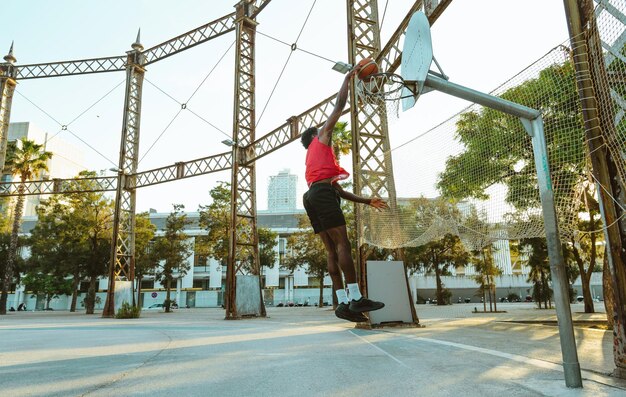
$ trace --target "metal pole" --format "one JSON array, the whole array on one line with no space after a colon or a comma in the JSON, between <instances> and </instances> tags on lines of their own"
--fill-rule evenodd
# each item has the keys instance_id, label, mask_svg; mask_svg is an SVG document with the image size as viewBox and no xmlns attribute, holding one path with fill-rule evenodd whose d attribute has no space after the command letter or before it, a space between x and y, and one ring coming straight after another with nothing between
<instances>
[{"instance_id":1,"label":"metal pole","mask_svg":"<svg viewBox=\"0 0 626 397\"><path fill-rule=\"evenodd\" d=\"M602 220L605 226L605 237L612 281L614 285L614 305L616 320L614 324L614 362L616 366L614 373L617 377L626 377L626 352L623 348L626 344L626 232L620 221L623 212L614 200L618 201L624 188L611 154L608 150L605 142L617 134L613 124L611 111L601 113L599 101L604 98L604 103L611 103L607 89L598 81L600 76L606 73L606 67L602 61L602 51L597 31L590 27L594 25L592 4L573 0L563 0L568 24L574 65L577 77L576 82L580 99L585 130L585 136L591 161L593 174L598 186L598 199L600 206Z\"/></svg>"},{"instance_id":2,"label":"metal pole","mask_svg":"<svg viewBox=\"0 0 626 397\"><path fill-rule=\"evenodd\" d=\"M581 372L577 354L576 342L573 329L569 296L569 287L558 229L557 216L554 201L554 194L550 174L547 151L542 118L538 117L530 121L526 120L524 124L530 123L532 134L532 143L541 201L552 279L559 330L559 334L563 360L563 364L566 386L572 388L582 388Z\"/></svg>"},{"instance_id":3,"label":"metal pole","mask_svg":"<svg viewBox=\"0 0 626 397\"><path fill-rule=\"evenodd\" d=\"M550 174L542 117L539 111L513 102L459 85L429 74L424 85L466 100L519 117L532 139L532 143L543 214L552 279L555 295L555 302L559 327L559 334L562 352L565 379L567 387L578 388L582 387L582 379L573 329L569 299L568 282L559 234L552 184Z\"/></svg>"},{"instance_id":4,"label":"metal pole","mask_svg":"<svg viewBox=\"0 0 626 397\"><path fill-rule=\"evenodd\" d=\"M249 163L245 160L251 156L251 146L255 139L255 42L257 21L253 18L257 11L252 0L241 0L236 6L236 34L237 46L235 70L233 137L233 143L231 177L231 213L229 229L229 253L227 267L225 308L226 312L225 319L236 319L248 315L265 317L266 313L261 285L256 206L256 170L254 161ZM244 291L247 293L258 294L259 306L244 312L240 310L237 300L245 301L250 295L237 296L237 273L241 273L245 264L249 265L250 273L258 278L258 291Z\"/></svg>"},{"instance_id":5,"label":"metal pole","mask_svg":"<svg viewBox=\"0 0 626 397\"><path fill-rule=\"evenodd\" d=\"M350 96L352 143L352 149L354 193L361 195L366 194L387 197L392 210L397 209L396 190L388 129L388 116L386 106L381 106L371 110L359 105L353 81ZM378 0L347 0L348 34L348 61L355 65L360 59L370 57L375 59L381 56L380 24L378 12ZM370 250L364 242L365 236L362 226L363 209L358 205L354 205L357 253L355 260L358 281L364 295L368 292L367 258ZM413 324L420 324L410 294L407 297L411 311ZM403 249L396 249L394 253L397 260L403 261ZM384 66L386 61L381 59L380 65ZM408 278L405 274L405 282L408 287Z\"/></svg>"},{"instance_id":6,"label":"metal pole","mask_svg":"<svg viewBox=\"0 0 626 397\"><path fill-rule=\"evenodd\" d=\"M8 139L8 131L12 101L14 90L17 83L14 77L14 69L13 65L16 60L13 54L13 44L12 44L8 54L4 57L5 63L0 64L0 174L2 171L5 164Z\"/></svg>"},{"instance_id":7,"label":"metal pole","mask_svg":"<svg viewBox=\"0 0 626 397\"><path fill-rule=\"evenodd\" d=\"M540 116L542 114L537 110L497 97L456 84L442 78L429 74L426 78L424 85L437 90L459 98L463 99L494 109L525 119L532 120Z\"/></svg>"},{"instance_id":8,"label":"metal pole","mask_svg":"<svg viewBox=\"0 0 626 397\"><path fill-rule=\"evenodd\" d=\"M111 260L109 268L109 280L106 301L102 317L112 317L115 313L114 293L116 279L124 277L131 282L133 299L134 301L134 261L136 182L132 179L137 171L140 127L141 101L144 72L143 65L145 59L141 52L143 48L138 33L136 41L132 46L133 50L128 52L127 75L126 90L118 172L118 184L116 192L113 230L111 252Z\"/></svg>"}]
</instances>

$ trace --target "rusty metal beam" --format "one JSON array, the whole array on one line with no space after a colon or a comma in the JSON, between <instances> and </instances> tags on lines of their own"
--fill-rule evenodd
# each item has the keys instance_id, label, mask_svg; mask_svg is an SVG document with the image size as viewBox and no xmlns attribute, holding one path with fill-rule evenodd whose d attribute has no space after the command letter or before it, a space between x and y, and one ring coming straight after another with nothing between
<instances>
[{"instance_id":1,"label":"rusty metal beam","mask_svg":"<svg viewBox=\"0 0 626 397\"><path fill-rule=\"evenodd\" d=\"M47 63L33 64L15 66L16 72L16 79L21 80L74 75L97 73L107 72L122 71L126 70L126 56L113 56L115 57L98 58Z\"/></svg>"},{"instance_id":2,"label":"rusty metal beam","mask_svg":"<svg viewBox=\"0 0 626 397\"><path fill-rule=\"evenodd\" d=\"M134 179L135 187L139 188L192 177L230 169L232 165L232 156L231 151L194 160L183 162L178 162L172 165L167 166L137 173Z\"/></svg>"},{"instance_id":3,"label":"rusty metal beam","mask_svg":"<svg viewBox=\"0 0 626 397\"><path fill-rule=\"evenodd\" d=\"M85 74L121 71L125 71L127 58L125 55L117 56L87 59L20 65L15 65L15 80L21 80ZM151 64L235 30L235 12L233 12L187 32L145 50L142 54L146 61L144 65ZM258 0L252 18L256 17L272 0Z\"/></svg>"},{"instance_id":4,"label":"rusty metal beam","mask_svg":"<svg viewBox=\"0 0 626 397\"><path fill-rule=\"evenodd\" d=\"M394 33L386 44L376 58L377 63L381 66L381 69L387 72L395 72L401 64L402 50L400 42L404 35L410 19L414 13L422 8L423 0L419 0L414 3L405 16ZM425 1L431 5L430 13L427 13L430 24L433 25L442 13L450 4L453 0L431 1Z\"/></svg>"},{"instance_id":5,"label":"rusty metal beam","mask_svg":"<svg viewBox=\"0 0 626 397\"><path fill-rule=\"evenodd\" d=\"M227 152L184 162L178 162L174 164L128 175L127 182L127 188L139 188L212 173L230 169L232 165L232 152ZM118 177L110 177L56 179L26 182L26 195L65 194L70 193L116 191ZM20 182L5 182L0 184L0 197L18 196L17 189Z\"/></svg>"},{"instance_id":6,"label":"rusty metal beam","mask_svg":"<svg viewBox=\"0 0 626 397\"><path fill-rule=\"evenodd\" d=\"M217 19L199 27L143 51L146 61L146 65L156 62L183 51L235 30L235 11L221 18Z\"/></svg>"},{"instance_id":7,"label":"rusty metal beam","mask_svg":"<svg viewBox=\"0 0 626 397\"><path fill-rule=\"evenodd\" d=\"M336 92L310 108L296 116L292 116L288 121L251 143L243 150L247 155L244 163L247 164L266 156L300 138L302 128L307 128L311 126L319 126L325 122L333 108ZM135 178L129 178L135 182L137 188L163 183L179 179L208 174L229 169L232 165L232 158L231 153L227 152L189 161L183 162L137 173ZM387 65L385 71L395 71L394 65L399 65L401 60L401 53L399 44L410 18L415 11L421 7L421 0L419 0L411 7L403 21L382 50L377 58L381 65ZM26 183L28 195L43 194L70 193L62 188L57 192L53 191L51 181L34 181ZM16 183L0 183L0 197L16 195ZM115 190L115 185L110 185L107 178L99 178L101 187L93 191L108 191ZM177 164L184 164L185 170L182 176L176 173ZM73 179L65 179L58 182L60 186L72 186L65 184ZM438 7L446 7L452 0L447 0L439 3ZM349 113L349 107L345 108L344 114ZM267 5L271 0L266 0L262 6ZM431 20L431 24L435 22L436 18Z\"/></svg>"},{"instance_id":8,"label":"rusty metal beam","mask_svg":"<svg viewBox=\"0 0 626 397\"><path fill-rule=\"evenodd\" d=\"M64 194L86 192L92 192L115 191L117 187L117 177L110 177L83 178L65 179L55 179L26 182L24 195ZM5 182L0 184L0 197L9 197L18 195L18 187L21 182Z\"/></svg>"}]
</instances>

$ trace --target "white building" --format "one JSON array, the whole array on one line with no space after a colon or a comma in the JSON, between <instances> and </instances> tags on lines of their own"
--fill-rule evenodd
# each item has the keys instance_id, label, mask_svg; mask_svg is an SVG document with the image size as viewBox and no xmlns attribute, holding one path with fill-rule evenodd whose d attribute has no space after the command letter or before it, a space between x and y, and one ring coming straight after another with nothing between
<instances>
[{"instance_id":1,"label":"white building","mask_svg":"<svg viewBox=\"0 0 626 397\"><path fill-rule=\"evenodd\" d=\"M276 260L273 267L263 266L261 273L264 290L264 299L267 305L284 304L288 302L316 304L319 298L319 283L317 279L309 277L305 269L297 269L294 273L280 268L288 252L287 237L299 230L299 218L305 215L305 210L296 208L296 194L297 176L283 170L278 175L270 179L268 202L268 210L258 210L257 215L257 224L259 228L267 228L277 233ZM226 266L216 259L202 257L194 252L187 260L190 268L186 275L179 277L172 289L171 297L181 306L198 307L218 307L222 305L226 279ZM141 283L142 296L141 301L143 307L147 307L154 303L163 303L166 294L165 287L149 275ZM24 294L23 286L17 286L17 294L9 296L8 305L17 307L22 301L26 303L28 310L41 309L43 304L43 297L33 297ZM187 218L190 222L184 231L189 237L189 242L193 244L195 237L207 234L198 224L199 212L187 212ZM165 229L166 218L170 214L150 210L150 219L157 229L157 235ZM101 309L105 301L108 281L105 277L99 280L98 291L99 301L96 305L96 309ZM51 307L56 310L65 310L69 308L70 302L69 297L60 297L51 302ZM26 216L23 220L22 231L28 235L37 222L36 216ZM324 281L324 302L332 302L331 280L327 276ZM77 301L81 302L87 290L87 282L81 284L82 297Z\"/></svg>"},{"instance_id":2,"label":"white building","mask_svg":"<svg viewBox=\"0 0 626 397\"><path fill-rule=\"evenodd\" d=\"M48 164L48 171L36 176L35 179L63 178L62 179L75 177L81 171L85 170L84 165L84 152L58 136L53 137L32 123L28 122L15 122L9 124L8 135L8 141L11 142L24 138L28 139L44 146L44 150L54 153ZM24 215L29 216L33 216L36 214L35 209L40 201L40 196L27 196L25 202L24 211ZM19 181L18 177L7 174L1 174L0 181L4 182ZM5 208L0 208L0 213L4 213Z\"/></svg>"},{"instance_id":3,"label":"white building","mask_svg":"<svg viewBox=\"0 0 626 397\"><path fill-rule=\"evenodd\" d=\"M288 212L296 210L297 194L297 185L298 179L297 175L291 174L289 168L281 171L276 175L269 177L268 192L268 212Z\"/></svg>"},{"instance_id":4,"label":"white building","mask_svg":"<svg viewBox=\"0 0 626 397\"><path fill-rule=\"evenodd\" d=\"M277 233L276 261L273 267L263 266L261 271L264 299L267 305L276 305L287 302L316 304L319 296L319 281L308 275L306 269L298 269L293 272L282 269L281 264L289 253L287 242L288 236L299 231L299 220L306 212L296 207L296 194L297 176L282 171L277 175L270 178L268 201L268 210L259 210L257 214L257 224L259 228L267 228ZM188 273L178 278L171 296L180 306L199 307L218 307L222 305L226 279L226 266L214 258L204 258L194 253L187 260L190 266ZM498 298L513 292L524 298L532 287L527 280L528 267L524 265L527 258L524 252L514 255L509 240L497 240L492 245L495 264L502 270L502 276L497 278ZM475 295L478 286L471 276L475 274L472 265L451 269L453 275L442 278L445 286L453 291L453 301L458 297L471 298L474 303L481 299ZM155 303L162 303L165 298L165 287L151 277L145 277L141 284L142 296L141 301L143 308ZM436 283L434 275L418 273L410 276L411 289L414 297L431 298L435 295ZM198 212L189 212L186 217L190 222L185 231L191 244L196 237L207 233L198 226L199 216ZM23 288L16 295L9 298L9 305L16 307L22 301L26 301L28 311L43 306L41 298L24 297ZM160 234L164 229L168 213L160 213L150 210L150 219ZM101 309L106 296L107 278L102 278L99 283L100 301L95 308ZM331 280L327 276L323 283L324 302L332 302ZM67 309L70 302L66 296L52 302L53 309ZM36 223L36 217L24 217L23 231L27 234ZM594 296L601 295L601 280L596 277L592 282ZM87 282L80 289L86 293Z\"/></svg>"}]
</instances>

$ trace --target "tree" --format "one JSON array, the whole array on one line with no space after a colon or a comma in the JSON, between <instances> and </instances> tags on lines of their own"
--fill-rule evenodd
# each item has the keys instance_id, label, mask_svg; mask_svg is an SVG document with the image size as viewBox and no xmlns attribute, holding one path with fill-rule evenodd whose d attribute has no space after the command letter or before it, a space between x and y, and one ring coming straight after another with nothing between
<instances>
[{"instance_id":1,"label":"tree","mask_svg":"<svg viewBox=\"0 0 626 397\"><path fill-rule=\"evenodd\" d=\"M96 300L96 284L99 277L107 274L111 256L112 225L114 212L112 199L107 198L102 192L88 192L90 186L93 182L88 179L78 179L95 177L96 173L92 171L81 171L74 182L80 189L87 192L67 194L67 198L72 209L71 216L67 221L79 230L83 237L83 242L85 249L84 275L89 281L89 286L87 296L85 300L86 314L94 314Z\"/></svg>"},{"instance_id":2,"label":"tree","mask_svg":"<svg viewBox=\"0 0 626 397\"><path fill-rule=\"evenodd\" d=\"M3 275L7 260L10 246L11 238L10 233L6 233L0 232L0 275ZM19 255L17 255L14 264L14 270L19 282L19 275L23 270L25 266L25 260ZM25 238L21 237L18 240L18 252L20 252L21 248L27 245Z\"/></svg>"},{"instance_id":3,"label":"tree","mask_svg":"<svg viewBox=\"0 0 626 397\"><path fill-rule=\"evenodd\" d=\"M174 204L172 211L166 220L166 225L163 236L157 238L154 245L154 249L155 257L161 261L161 266L156 269L156 277L161 283L165 283L166 290L165 311L170 312L171 299L170 298L171 287L174 280L174 272L179 277L185 276L190 267L186 259L192 254L192 247L187 241L188 236L184 232L185 227L189 222L186 214L183 213L184 205L180 204Z\"/></svg>"},{"instance_id":4,"label":"tree","mask_svg":"<svg viewBox=\"0 0 626 397\"><path fill-rule=\"evenodd\" d=\"M611 278L611 273L609 267L609 253L606 245L603 260L603 275L602 279L603 283L603 290L604 304L607 320L608 328L611 329L614 327L615 317L615 299L613 285Z\"/></svg>"},{"instance_id":5,"label":"tree","mask_svg":"<svg viewBox=\"0 0 626 397\"><path fill-rule=\"evenodd\" d=\"M212 199L211 203L207 205L200 205L198 210L199 214L199 226L207 231L207 236L198 236L196 239L196 252L200 255L207 257L211 257L225 266L228 258L229 240L230 208L231 195L230 188L230 184L226 182L219 182L218 185L209 192Z\"/></svg>"},{"instance_id":6,"label":"tree","mask_svg":"<svg viewBox=\"0 0 626 397\"><path fill-rule=\"evenodd\" d=\"M427 273L435 273L437 285L437 305L445 305L449 299L449 292L444 289L441 277L450 274L449 266L461 266L467 264L470 260L469 255L458 236L453 234L455 230L450 226L460 222L460 213L453 203L441 198L431 199L420 197L413 200L401 210L406 212L406 217L412 216L414 220L414 225L417 234L421 235L427 242L415 247L404 248L404 260L408 268L415 270L420 269Z\"/></svg>"},{"instance_id":7,"label":"tree","mask_svg":"<svg viewBox=\"0 0 626 397\"><path fill-rule=\"evenodd\" d=\"M275 266L276 259L276 255L275 248L277 244L277 240L278 234L269 229L265 228L258 228L259 242L259 256L260 266L265 266L271 268Z\"/></svg>"},{"instance_id":8,"label":"tree","mask_svg":"<svg viewBox=\"0 0 626 397\"><path fill-rule=\"evenodd\" d=\"M590 183L585 186L583 193L583 201L581 207L581 214L578 218L578 229L583 233L572 234L570 244L567 248L570 250L573 257L578 268L578 273L580 274L585 313L594 313L595 311L590 285L592 273L599 270L596 261L598 258L597 243L599 232L602 226L599 211L599 205L597 201L594 197L593 184ZM585 269L585 262L587 266Z\"/></svg>"},{"instance_id":9,"label":"tree","mask_svg":"<svg viewBox=\"0 0 626 397\"><path fill-rule=\"evenodd\" d=\"M231 197L230 184L226 182L219 182L217 186L210 191L210 195L212 199L211 204L199 206L199 226L207 231L207 236L198 236L196 239L196 253L205 257L211 257L225 265L228 258L229 240L230 210L230 203ZM266 228L257 228L259 247L259 260L261 266L273 267L275 262L275 255L274 248L277 244L276 240L277 234ZM252 273L254 269L250 266L244 266L245 270ZM250 265L252 261L247 261Z\"/></svg>"},{"instance_id":10,"label":"tree","mask_svg":"<svg viewBox=\"0 0 626 397\"><path fill-rule=\"evenodd\" d=\"M485 200L489 198L486 188L500 183L506 187L506 201L520 214L524 212L536 212L541 208L532 145L519 119L496 110L484 108L480 112L472 111L462 114L457 123L455 137L465 147L462 152L447 159L445 171L440 174L437 186L444 197L460 200L471 198ZM580 114L580 108L572 64L567 62L553 65L541 71L538 76L504 92L501 97L542 111L552 177L558 187L555 192L555 203L572 203L586 182L585 171L584 127ZM569 223L562 223L562 231L576 227L570 222L578 216L578 209L560 207L558 213ZM543 273L537 272L538 278Z\"/></svg>"},{"instance_id":11,"label":"tree","mask_svg":"<svg viewBox=\"0 0 626 397\"><path fill-rule=\"evenodd\" d=\"M497 311L496 287L495 278L502 274L501 268L496 266L493 255L494 245L493 246L495 233L490 229L494 226L489 223L486 210L479 210L475 205L471 205L468 211L464 214L458 227L460 238L464 245L471 251L472 255L471 261L474 266L476 273L473 278L479 285L479 291L482 296L483 308L486 313L486 301L485 292L487 292L490 307L490 311Z\"/></svg>"},{"instance_id":12,"label":"tree","mask_svg":"<svg viewBox=\"0 0 626 397\"><path fill-rule=\"evenodd\" d=\"M38 206L38 221L31 233L31 260L43 273L73 277L71 311L75 311L80 281L87 279L89 283L88 293L85 299L86 314L94 314L96 299L96 285L98 277L107 273L111 247L113 210L112 201L100 192L88 192L94 188L88 178L97 176L94 171L82 171L70 182L72 190L80 190L84 192L56 195L52 196Z\"/></svg>"},{"instance_id":13,"label":"tree","mask_svg":"<svg viewBox=\"0 0 626 397\"><path fill-rule=\"evenodd\" d=\"M10 218L8 208L9 201L8 198L0 198L0 233L4 233L9 234L10 230L9 220Z\"/></svg>"},{"instance_id":14,"label":"tree","mask_svg":"<svg viewBox=\"0 0 626 397\"><path fill-rule=\"evenodd\" d=\"M352 134L348 127L348 122L337 122L333 129L332 143L333 151L338 162L342 155L347 155L351 152L352 146Z\"/></svg>"},{"instance_id":15,"label":"tree","mask_svg":"<svg viewBox=\"0 0 626 397\"><path fill-rule=\"evenodd\" d=\"M444 285L441 279L441 276L450 275L449 266L459 266L466 265L469 261L469 255L461 243L459 237L448 233L444 237L417 247L405 248L405 259L407 262L407 267L414 269L421 269L427 273L434 273L436 277L436 289L437 305L442 305L449 304L449 300L450 296L448 291L444 289Z\"/></svg>"},{"instance_id":16,"label":"tree","mask_svg":"<svg viewBox=\"0 0 626 397\"><path fill-rule=\"evenodd\" d=\"M307 272L315 277L319 282L319 300L318 307L323 307L323 299L324 277L328 274L327 259L327 254L321 239L314 233L306 216L299 217L299 227L300 231L289 236L287 240L287 244L291 251L291 255L287 256L283 266L290 271L294 271L299 267L308 267Z\"/></svg>"},{"instance_id":17,"label":"tree","mask_svg":"<svg viewBox=\"0 0 626 397\"><path fill-rule=\"evenodd\" d=\"M0 284L4 278L6 262L10 245L10 234L8 230L8 216L6 217L1 213L0 220ZM2 199L0 199L0 207L3 207Z\"/></svg>"},{"instance_id":18,"label":"tree","mask_svg":"<svg viewBox=\"0 0 626 397\"><path fill-rule=\"evenodd\" d=\"M25 182L36 176L42 171L48 170L47 162L52 158L52 153L44 150L44 146L37 144L33 141L22 138L14 151L10 152L6 162L7 166L11 171L13 175L19 176L20 182L17 190L18 196L13 213L13 221L8 256L4 270L4 274L2 288L2 292L0 296L0 315L6 314L6 307L9 289L13 280L14 265L15 265L18 246L18 238L25 198Z\"/></svg>"},{"instance_id":19,"label":"tree","mask_svg":"<svg viewBox=\"0 0 626 397\"><path fill-rule=\"evenodd\" d=\"M38 272L59 277L65 277L70 274L73 278L71 288L72 298L70 311L75 312L79 284L82 278L81 270L85 262L85 248L82 243L83 236L79 227L70 219L73 214L70 206L61 195L55 195L42 202L37 208L38 221L31 233L29 243L31 250L31 255L29 262Z\"/></svg>"},{"instance_id":20,"label":"tree","mask_svg":"<svg viewBox=\"0 0 626 397\"><path fill-rule=\"evenodd\" d=\"M72 292L72 281L56 275L41 273L36 270L27 274L22 281L25 286L26 290L33 293L33 296L44 295L46 303L45 309L49 310L50 301L60 295L70 295Z\"/></svg>"},{"instance_id":21,"label":"tree","mask_svg":"<svg viewBox=\"0 0 626 397\"><path fill-rule=\"evenodd\" d=\"M527 281L533 283L533 299L537 304L540 310L542 307L542 301L546 310L549 304L551 305L552 291L549 286L550 274L550 267L548 257L547 244L544 238L534 238L520 239L520 250L527 252L529 256L527 264L530 268L529 275Z\"/></svg>"},{"instance_id":22,"label":"tree","mask_svg":"<svg viewBox=\"0 0 626 397\"><path fill-rule=\"evenodd\" d=\"M148 212L143 212L136 215L135 224L135 274L137 286L137 298L136 303L140 307L141 286L141 282L144 276L152 274L158 265L158 260L156 260L153 251L154 238L156 230L156 226L151 223Z\"/></svg>"},{"instance_id":23,"label":"tree","mask_svg":"<svg viewBox=\"0 0 626 397\"><path fill-rule=\"evenodd\" d=\"M457 124L456 138L466 149L459 154L448 158L444 172L440 176L437 185L444 197L460 199L470 198L487 199L485 189L493 184L502 183L508 187L506 200L517 209L540 208L539 196L534 194L538 189L531 141L517 118L496 110L484 108L480 113L473 111L462 114ZM501 97L542 111L547 144L551 159L551 172L554 180L558 180L561 187L555 191L557 201L563 197L572 199L578 185L584 178L584 127L581 121L573 68L570 63L551 66L541 71L538 78L530 80L503 93ZM571 139L578 136L582 139Z\"/></svg>"},{"instance_id":24,"label":"tree","mask_svg":"<svg viewBox=\"0 0 626 397\"><path fill-rule=\"evenodd\" d=\"M480 290L483 295L484 311L486 311L486 299L484 299L485 290L488 294L490 308L490 312L494 311L497 312L496 285L494 278L502 274L502 270L495 265L493 255L493 248L491 244L480 250L473 252L474 256L471 262L475 265L476 274L474 278L480 285Z\"/></svg>"}]
</instances>

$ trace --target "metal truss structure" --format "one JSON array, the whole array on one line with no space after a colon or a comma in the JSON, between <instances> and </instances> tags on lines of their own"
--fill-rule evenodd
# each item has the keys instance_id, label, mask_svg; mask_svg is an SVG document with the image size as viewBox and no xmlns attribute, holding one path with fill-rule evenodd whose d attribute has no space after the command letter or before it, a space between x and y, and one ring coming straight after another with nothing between
<instances>
[{"instance_id":1,"label":"metal truss structure","mask_svg":"<svg viewBox=\"0 0 626 397\"><path fill-rule=\"evenodd\" d=\"M229 252L227 265L225 311L227 320L241 317L237 305L237 275L245 270L252 275L260 276L260 268L256 210L256 177L255 162L245 163L248 148L255 138L255 42L257 22L252 18L254 4L247 1L241 1L237 6L236 32L237 36L236 43L235 83L232 158L231 187L231 221L229 231ZM261 304L257 315L265 316L265 306ZM262 293L259 282L259 296L262 303Z\"/></svg>"},{"instance_id":2,"label":"metal truss structure","mask_svg":"<svg viewBox=\"0 0 626 397\"><path fill-rule=\"evenodd\" d=\"M132 181L137 170L138 162L142 90L145 70L144 68L145 58L141 52L140 35L132 46L134 51L128 51L126 88L118 173L118 183L116 189L111 260L111 267L107 294L107 298L103 312L103 317L115 316L114 295L116 280L122 277L134 283L134 253L135 249L134 238L135 213L136 203L136 190L133 183L126 183L126 179Z\"/></svg>"},{"instance_id":3,"label":"metal truss structure","mask_svg":"<svg viewBox=\"0 0 626 397\"><path fill-rule=\"evenodd\" d=\"M354 190L357 195L383 197L388 197L388 201L392 209L396 204L396 197L389 141L387 112L384 104L372 110L358 104L355 84L353 80L350 105L351 109L352 148L354 179ZM381 50L377 0L357 0L349 2L348 15L348 25L350 29L351 40L349 40L349 62L354 65L361 59L377 57ZM367 292L367 273L361 241L362 230L360 206L355 206L356 231L358 248L357 263L359 282L363 291ZM413 322L419 322L412 304ZM392 65L394 61L380 63ZM388 48L398 49L397 45Z\"/></svg>"},{"instance_id":4,"label":"metal truss structure","mask_svg":"<svg viewBox=\"0 0 626 397\"><path fill-rule=\"evenodd\" d=\"M227 281L226 318L237 318L236 301L236 274L245 271L259 275L258 241L256 221L255 162L299 138L301 129L311 126L321 126L328 118L334 107L336 92L300 114L289 117L287 121L260 138L255 139L255 99L254 72L256 17L272 0L240 0L234 12L146 50L139 43L139 37L126 56L16 66L12 52L4 58L6 63L0 64L0 86L2 94L0 105L0 148L5 150L13 90L17 80L120 71L127 71L127 79L118 176L80 179L57 179L25 182L25 194L35 195L93 191L116 191L114 237L109 277L110 282L105 314L112 315L114 283L119 279L132 280L134 271L134 228L135 190L139 188L231 169L232 195L230 242ZM237 42L235 85L235 108L233 124L233 146L231 151L141 172L137 170L142 81L146 66L227 33L236 30ZM432 24L452 0L417 0L385 46L381 50L376 0L347 0L348 12L350 61L354 64L356 59L370 56L375 58L383 71L395 71L400 64L402 40L411 15L424 5ZM396 197L392 178L386 179L382 175L392 175L391 159L381 155L389 149L386 116L365 114L352 96L349 100L353 118L354 150L355 187L358 193L368 192ZM17 196L19 182L0 183L0 197ZM4 166L4 154L0 149L0 169Z\"/></svg>"},{"instance_id":5,"label":"metal truss structure","mask_svg":"<svg viewBox=\"0 0 626 397\"><path fill-rule=\"evenodd\" d=\"M14 90L16 85L16 81L14 77L15 71L13 64L16 60L13 54L13 46L12 44L8 55L4 56L5 63L0 64L0 173L2 172L5 162L8 138L8 131L11 107Z\"/></svg>"},{"instance_id":6,"label":"metal truss structure","mask_svg":"<svg viewBox=\"0 0 626 397\"><path fill-rule=\"evenodd\" d=\"M355 87L352 88L350 101L353 156L354 190L357 195L387 197L391 207L396 207L396 193L390 147L387 112L385 106L380 106L374 110L360 105L357 100ZM426 5L419 1L415 2L387 44L381 51L380 28L378 13L378 0L348 0L348 25L350 29L349 52L349 63L356 64L359 59L370 58L376 59L382 70L388 72L394 72L400 65L402 52L400 43L411 16L423 6L429 14L431 25L452 0L428 1ZM367 292L367 275L365 259L367 255L365 247L359 246L357 260L359 283ZM357 244L361 244L362 224L357 224ZM414 307L410 304L414 323L419 323ZM355 219L361 219L359 206L355 206Z\"/></svg>"}]
</instances>

